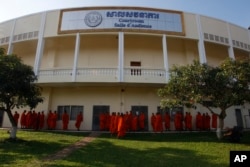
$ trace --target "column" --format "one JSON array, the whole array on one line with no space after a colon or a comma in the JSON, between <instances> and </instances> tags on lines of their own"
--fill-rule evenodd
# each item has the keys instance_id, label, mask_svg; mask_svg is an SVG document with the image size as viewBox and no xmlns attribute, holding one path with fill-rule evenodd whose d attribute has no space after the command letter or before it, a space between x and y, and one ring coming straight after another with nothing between
<instances>
[{"instance_id":1,"label":"column","mask_svg":"<svg viewBox=\"0 0 250 167\"><path fill-rule=\"evenodd\" d=\"M235 59L233 47L231 36L230 30L229 23L227 23L228 38L229 43L228 52L230 58Z\"/></svg>"},{"instance_id":2,"label":"column","mask_svg":"<svg viewBox=\"0 0 250 167\"><path fill-rule=\"evenodd\" d=\"M207 62L206 57L205 49L204 44L204 36L202 30L200 19L200 16L198 15L196 15L196 19L198 34L199 38L198 40L198 44L199 60L201 64L202 64Z\"/></svg>"},{"instance_id":3,"label":"column","mask_svg":"<svg viewBox=\"0 0 250 167\"><path fill-rule=\"evenodd\" d=\"M35 75L38 75L40 66L41 59L43 55L44 43L44 32L46 20L46 16L47 14L48 13L44 12L41 17L42 17L41 22L40 29L39 27L38 41L37 45L36 54L34 66L34 71Z\"/></svg>"},{"instance_id":4,"label":"column","mask_svg":"<svg viewBox=\"0 0 250 167\"><path fill-rule=\"evenodd\" d=\"M170 81L169 80L169 71L168 58L167 45L166 36L165 33L162 37L162 41L163 55L164 67L166 74L166 82Z\"/></svg>"},{"instance_id":5,"label":"column","mask_svg":"<svg viewBox=\"0 0 250 167\"><path fill-rule=\"evenodd\" d=\"M119 32L118 37L118 80L119 82L123 82L124 80L124 34L123 32Z\"/></svg>"},{"instance_id":6,"label":"column","mask_svg":"<svg viewBox=\"0 0 250 167\"><path fill-rule=\"evenodd\" d=\"M78 58L80 45L80 35L78 32L76 35L75 49L74 56L74 62L72 72L72 81L76 81L77 67Z\"/></svg>"},{"instance_id":7,"label":"column","mask_svg":"<svg viewBox=\"0 0 250 167\"><path fill-rule=\"evenodd\" d=\"M14 19L11 33L10 35L8 47L7 54L8 55L12 54L13 50L13 44L12 43L15 29L16 23L16 19Z\"/></svg>"}]
</instances>

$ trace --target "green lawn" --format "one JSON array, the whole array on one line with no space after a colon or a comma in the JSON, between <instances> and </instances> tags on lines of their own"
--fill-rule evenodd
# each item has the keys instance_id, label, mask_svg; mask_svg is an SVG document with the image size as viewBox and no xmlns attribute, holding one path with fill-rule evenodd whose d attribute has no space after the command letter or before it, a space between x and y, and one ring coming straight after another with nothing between
<instances>
[{"instance_id":1,"label":"green lawn","mask_svg":"<svg viewBox=\"0 0 250 167\"><path fill-rule=\"evenodd\" d=\"M250 150L250 132L245 132L241 143L236 144L225 141L218 141L214 132L188 133L175 133L153 134L149 133L135 134L127 134L124 139L117 139L107 134L103 134L91 143L88 145L76 151L65 159L51 162L41 162L40 160L46 156L80 139L87 134L79 133L63 133L29 132L19 131L18 136L23 140L12 143L2 139L7 137L6 131L0 131L0 161L2 166L41 166L68 167L72 166L85 167L154 167L166 167L170 166L177 167L199 167L197 166L206 167L210 166L215 167L229 167L229 156L230 150Z\"/></svg>"}]
</instances>

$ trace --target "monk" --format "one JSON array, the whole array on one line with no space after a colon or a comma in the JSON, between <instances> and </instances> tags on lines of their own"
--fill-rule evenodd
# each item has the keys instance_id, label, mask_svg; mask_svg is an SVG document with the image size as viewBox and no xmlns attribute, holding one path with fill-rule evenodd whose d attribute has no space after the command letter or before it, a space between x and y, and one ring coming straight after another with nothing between
<instances>
[{"instance_id":1,"label":"monk","mask_svg":"<svg viewBox=\"0 0 250 167\"><path fill-rule=\"evenodd\" d=\"M119 116L118 121L117 134L117 138L119 138L124 137L126 132L125 128L125 124L124 117L123 113Z\"/></svg>"},{"instance_id":2,"label":"monk","mask_svg":"<svg viewBox=\"0 0 250 167\"><path fill-rule=\"evenodd\" d=\"M133 115L132 124L132 131L137 131L138 129L138 116L137 115Z\"/></svg>"},{"instance_id":3,"label":"monk","mask_svg":"<svg viewBox=\"0 0 250 167\"><path fill-rule=\"evenodd\" d=\"M110 119L110 129L109 127L111 135L111 137L114 133L115 135L115 128L116 130L115 125L115 121L116 113L114 112L113 111Z\"/></svg>"},{"instance_id":4,"label":"monk","mask_svg":"<svg viewBox=\"0 0 250 167\"><path fill-rule=\"evenodd\" d=\"M213 112L212 115L212 128L217 129L217 123L218 115Z\"/></svg>"},{"instance_id":5,"label":"monk","mask_svg":"<svg viewBox=\"0 0 250 167\"><path fill-rule=\"evenodd\" d=\"M22 129L26 128L26 111L25 109L21 115L21 121L20 119L21 127Z\"/></svg>"},{"instance_id":6,"label":"monk","mask_svg":"<svg viewBox=\"0 0 250 167\"><path fill-rule=\"evenodd\" d=\"M205 119L205 128L206 130L210 130L211 127L210 126L211 118L209 114L207 113L206 112Z\"/></svg>"},{"instance_id":7,"label":"monk","mask_svg":"<svg viewBox=\"0 0 250 167\"><path fill-rule=\"evenodd\" d=\"M106 112L105 115L105 130L108 131L109 131L110 125L111 116L109 112Z\"/></svg>"},{"instance_id":8,"label":"monk","mask_svg":"<svg viewBox=\"0 0 250 167\"><path fill-rule=\"evenodd\" d=\"M155 132L156 129L155 128L156 117L154 113L152 113L151 118L151 125L154 132Z\"/></svg>"},{"instance_id":9,"label":"monk","mask_svg":"<svg viewBox=\"0 0 250 167\"><path fill-rule=\"evenodd\" d=\"M57 116L57 112L55 110L51 117L51 127L54 131L56 128Z\"/></svg>"},{"instance_id":10,"label":"monk","mask_svg":"<svg viewBox=\"0 0 250 167\"><path fill-rule=\"evenodd\" d=\"M76 119L75 126L79 132L80 129L80 126L83 121L83 117L82 112L78 112L80 113L78 114Z\"/></svg>"},{"instance_id":11,"label":"monk","mask_svg":"<svg viewBox=\"0 0 250 167\"><path fill-rule=\"evenodd\" d=\"M63 130L68 130L69 116L67 112L65 110L64 113L63 112L62 116Z\"/></svg>"},{"instance_id":12,"label":"monk","mask_svg":"<svg viewBox=\"0 0 250 167\"><path fill-rule=\"evenodd\" d=\"M144 112L140 112L139 119L139 127L141 131L144 131L145 127L145 116Z\"/></svg>"},{"instance_id":13,"label":"monk","mask_svg":"<svg viewBox=\"0 0 250 167\"><path fill-rule=\"evenodd\" d=\"M170 117L169 112L166 112L164 117L165 123L165 130L170 130Z\"/></svg>"},{"instance_id":14,"label":"monk","mask_svg":"<svg viewBox=\"0 0 250 167\"><path fill-rule=\"evenodd\" d=\"M44 125L45 115L44 116L44 111L42 111L39 118L39 129L43 129Z\"/></svg>"},{"instance_id":15,"label":"monk","mask_svg":"<svg viewBox=\"0 0 250 167\"><path fill-rule=\"evenodd\" d=\"M155 131L158 132L163 132L162 116L161 115L158 111L156 115L155 127Z\"/></svg>"},{"instance_id":16,"label":"monk","mask_svg":"<svg viewBox=\"0 0 250 167\"><path fill-rule=\"evenodd\" d=\"M14 116L13 116L17 126L18 127L19 113L16 112L18 111L15 111Z\"/></svg>"},{"instance_id":17,"label":"monk","mask_svg":"<svg viewBox=\"0 0 250 167\"><path fill-rule=\"evenodd\" d=\"M101 131L104 131L105 129L105 123L106 117L104 113L102 111L99 116L99 127Z\"/></svg>"},{"instance_id":18,"label":"monk","mask_svg":"<svg viewBox=\"0 0 250 167\"><path fill-rule=\"evenodd\" d=\"M51 110L50 110L47 117L47 125L49 130L53 129L52 128L52 116L53 114Z\"/></svg>"},{"instance_id":19,"label":"monk","mask_svg":"<svg viewBox=\"0 0 250 167\"><path fill-rule=\"evenodd\" d=\"M198 130L202 130L202 116L200 112L198 112L196 116L196 129Z\"/></svg>"},{"instance_id":20,"label":"monk","mask_svg":"<svg viewBox=\"0 0 250 167\"><path fill-rule=\"evenodd\" d=\"M188 130L192 130L192 114L191 116L190 112L186 112L185 119L185 129Z\"/></svg>"}]
</instances>

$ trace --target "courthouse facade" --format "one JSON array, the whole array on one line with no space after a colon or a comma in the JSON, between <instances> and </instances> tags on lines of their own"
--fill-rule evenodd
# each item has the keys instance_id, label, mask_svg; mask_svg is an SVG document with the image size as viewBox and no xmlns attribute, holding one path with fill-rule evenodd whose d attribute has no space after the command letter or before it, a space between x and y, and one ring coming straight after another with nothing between
<instances>
[{"instance_id":1,"label":"courthouse facade","mask_svg":"<svg viewBox=\"0 0 250 167\"><path fill-rule=\"evenodd\" d=\"M157 95L157 90L165 85L169 78L169 70L174 64L181 65L191 64L195 58L203 63L215 66L228 57L235 59L250 59L250 30L215 18L185 12L160 9L133 7L88 7L86 8L75 8L40 12L0 23L0 47L5 48L8 54L15 54L21 57L24 63L32 66L38 78L37 82L43 89L44 102L38 105L35 111L44 111L46 115L49 110L57 111L59 115L56 129L62 129L62 122L60 116L65 109L70 115L69 129L74 130L74 125L77 113L83 111L84 121L81 126L81 130L99 130L99 115L102 111L109 112L125 112L130 110L134 113L144 112L146 116L146 129L151 131L150 120L151 114L160 111L160 99ZM234 106L228 109L224 125L231 127L236 125L250 128L249 114L250 110L250 105L246 104L242 106ZM179 108L184 112L191 112L193 116L193 127L195 127L195 116L198 111L202 113L209 112L203 107L198 105L196 109ZM6 113L0 113L0 127L11 127ZM170 129L174 129L172 120ZM24 109L19 109L20 116ZM175 115L174 110L169 113Z\"/></svg>"}]
</instances>

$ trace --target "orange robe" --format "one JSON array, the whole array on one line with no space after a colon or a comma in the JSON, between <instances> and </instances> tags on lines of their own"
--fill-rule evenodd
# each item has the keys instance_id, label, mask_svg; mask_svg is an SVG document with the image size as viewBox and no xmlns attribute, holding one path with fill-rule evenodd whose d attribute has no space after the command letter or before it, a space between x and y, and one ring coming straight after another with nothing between
<instances>
[{"instance_id":1,"label":"orange robe","mask_svg":"<svg viewBox=\"0 0 250 167\"><path fill-rule=\"evenodd\" d=\"M40 114L39 121L39 129L43 129L44 125L45 116L43 112Z\"/></svg>"},{"instance_id":2,"label":"orange robe","mask_svg":"<svg viewBox=\"0 0 250 167\"><path fill-rule=\"evenodd\" d=\"M63 129L64 130L68 130L69 116L67 113L63 113L62 117Z\"/></svg>"},{"instance_id":3,"label":"orange robe","mask_svg":"<svg viewBox=\"0 0 250 167\"><path fill-rule=\"evenodd\" d=\"M202 130L202 115L200 113L196 115L196 129L198 130Z\"/></svg>"},{"instance_id":4,"label":"orange robe","mask_svg":"<svg viewBox=\"0 0 250 167\"><path fill-rule=\"evenodd\" d=\"M100 129L101 131L105 130L105 123L106 117L104 113L101 113L99 116L99 123Z\"/></svg>"},{"instance_id":5,"label":"orange robe","mask_svg":"<svg viewBox=\"0 0 250 167\"><path fill-rule=\"evenodd\" d=\"M212 116L212 128L217 128L217 121L218 115L213 113Z\"/></svg>"},{"instance_id":6,"label":"orange robe","mask_svg":"<svg viewBox=\"0 0 250 167\"><path fill-rule=\"evenodd\" d=\"M75 124L75 127L79 130L81 123L83 120L83 115L82 114L78 114L77 117Z\"/></svg>"},{"instance_id":7,"label":"orange robe","mask_svg":"<svg viewBox=\"0 0 250 167\"><path fill-rule=\"evenodd\" d=\"M155 131L158 132L162 132L163 130L162 118L161 114L157 114L156 116L155 127Z\"/></svg>"},{"instance_id":8,"label":"orange robe","mask_svg":"<svg viewBox=\"0 0 250 167\"><path fill-rule=\"evenodd\" d=\"M21 115L21 121L20 119L21 127L22 128L26 128L26 111L24 111Z\"/></svg>"},{"instance_id":9,"label":"orange robe","mask_svg":"<svg viewBox=\"0 0 250 167\"><path fill-rule=\"evenodd\" d=\"M125 124L124 117L123 116L119 116L118 121L117 133L118 131L117 136L118 137L124 137L126 132L125 128Z\"/></svg>"},{"instance_id":10,"label":"orange robe","mask_svg":"<svg viewBox=\"0 0 250 167\"><path fill-rule=\"evenodd\" d=\"M156 129L155 127L156 117L157 116L153 115L151 117L151 125L154 132Z\"/></svg>"},{"instance_id":11,"label":"orange robe","mask_svg":"<svg viewBox=\"0 0 250 167\"><path fill-rule=\"evenodd\" d=\"M165 115L165 129L168 130L170 129L170 116L167 112Z\"/></svg>"},{"instance_id":12,"label":"orange robe","mask_svg":"<svg viewBox=\"0 0 250 167\"><path fill-rule=\"evenodd\" d=\"M140 130L144 130L145 128L145 114L143 113L142 112L139 116L139 126Z\"/></svg>"},{"instance_id":13,"label":"orange robe","mask_svg":"<svg viewBox=\"0 0 250 167\"><path fill-rule=\"evenodd\" d=\"M19 114L17 113L15 113L14 116L13 116L17 126L18 126Z\"/></svg>"},{"instance_id":14,"label":"orange robe","mask_svg":"<svg viewBox=\"0 0 250 167\"><path fill-rule=\"evenodd\" d=\"M132 131L137 131L138 129L138 117L137 116L133 116L132 123Z\"/></svg>"}]
</instances>

